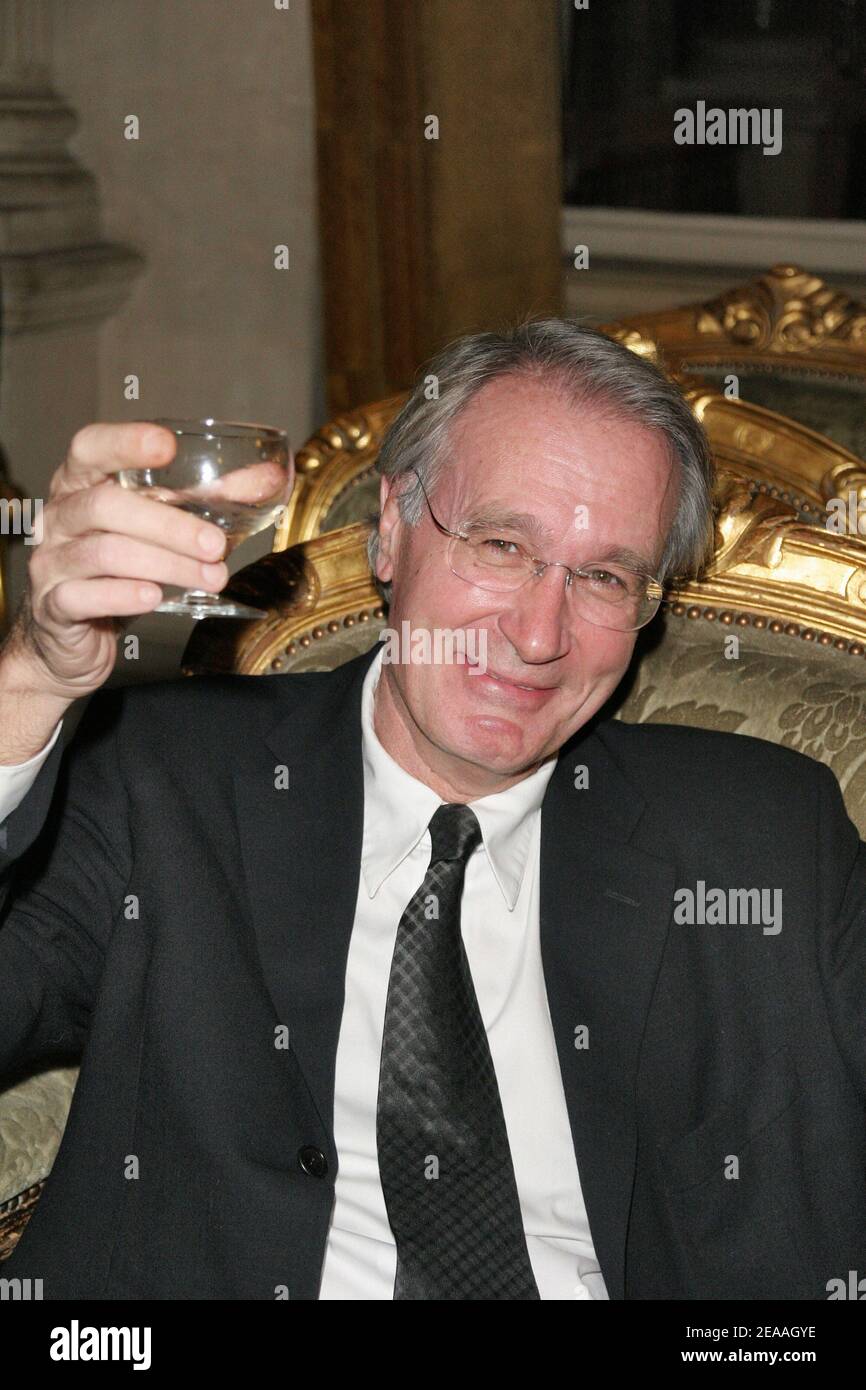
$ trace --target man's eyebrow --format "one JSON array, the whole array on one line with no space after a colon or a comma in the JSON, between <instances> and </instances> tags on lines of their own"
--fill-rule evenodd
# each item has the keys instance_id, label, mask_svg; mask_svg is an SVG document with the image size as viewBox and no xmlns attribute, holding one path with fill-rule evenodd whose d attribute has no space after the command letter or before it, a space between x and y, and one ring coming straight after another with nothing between
<instances>
[{"instance_id":1,"label":"man's eyebrow","mask_svg":"<svg viewBox=\"0 0 866 1390\"><path fill-rule=\"evenodd\" d=\"M552 534L545 524L533 514L493 508L471 516L461 528L470 534L482 529L498 529L524 532L542 545L549 545L552 540ZM655 565L648 557L627 547L609 546L593 553L589 558L590 562L603 561L618 563L629 569L655 576Z\"/></svg>"},{"instance_id":2,"label":"man's eyebrow","mask_svg":"<svg viewBox=\"0 0 866 1390\"><path fill-rule=\"evenodd\" d=\"M520 531L542 543L551 543L553 533L533 514L495 508L472 514L463 524L463 529L469 532L485 529L498 529Z\"/></svg>"},{"instance_id":3,"label":"man's eyebrow","mask_svg":"<svg viewBox=\"0 0 866 1390\"><path fill-rule=\"evenodd\" d=\"M624 567L650 575L655 577L656 567L647 557L626 547L610 546L599 552L594 552L590 561L606 561L620 564Z\"/></svg>"}]
</instances>

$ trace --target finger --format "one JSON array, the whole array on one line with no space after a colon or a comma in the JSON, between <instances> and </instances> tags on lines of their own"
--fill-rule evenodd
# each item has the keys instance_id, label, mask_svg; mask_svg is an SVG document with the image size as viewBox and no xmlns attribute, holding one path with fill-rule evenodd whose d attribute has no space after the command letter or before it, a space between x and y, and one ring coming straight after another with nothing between
<instances>
[{"instance_id":1,"label":"finger","mask_svg":"<svg viewBox=\"0 0 866 1390\"><path fill-rule=\"evenodd\" d=\"M59 539L80 537L90 532L114 532L158 544L164 548L189 556L199 555L212 560L225 552L226 536L214 523L204 521L179 507L155 504L156 499L146 494L128 491L109 478L100 485L71 493L55 503L51 529Z\"/></svg>"},{"instance_id":2,"label":"finger","mask_svg":"<svg viewBox=\"0 0 866 1390\"><path fill-rule=\"evenodd\" d=\"M124 535L104 532L95 532L57 547L52 554L51 578L54 584L69 579L88 579L98 577L131 578L182 587L221 587L228 581L228 569L224 562L208 563L178 554L161 546L139 541Z\"/></svg>"},{"instance_id":3,"label":"finger","mask_svg":"<svg viewBox=\"0 0 866 1390\"><path fill-rule=\"evenodd\" d=\"M173 459L176 447L176 436L167 428L146 422L94 423L85 426L74 435L65 461L54 475L50 495L93 485L112 473L129 468L159 467Z\"/></svg>"},{"instance_id":4,"label":"finger","mask_svg":"<svg viewBox=\"0 0 866 1390\"><path fill-rule=\"evenodd\" d=\"M46 616L52 624L65 628L71 623L92 621L99 618L133 616L151 611L162 601L163 595L159 585L134 580L103 578L88 579L67 579L58 584L46 598Z\"/></svg>"},{"instance_id":5,"label":"finger","mask_svg":"<svg viewBox=\"0 0 866 1390\"><path fill-rule=\"evenodd\" d=\"M286 500L284 496L288 489L291 476L283 466L275 461L267 460L235 469L217 478L204 482L197 488L188 489L191 496L204 495L210 502L217 498L249 505L264 505L272 500L276 503Z\"/></svg>"}]
</instances>

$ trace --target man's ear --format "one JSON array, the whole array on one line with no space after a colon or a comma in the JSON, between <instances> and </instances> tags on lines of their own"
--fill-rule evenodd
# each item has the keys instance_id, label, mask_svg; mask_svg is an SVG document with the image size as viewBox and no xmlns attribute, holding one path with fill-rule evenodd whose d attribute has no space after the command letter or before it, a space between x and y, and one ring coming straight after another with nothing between
<instances>
[{"instance_id":1,"label":"man's ear","mask_svg":"<svg viewBox=\"0 0 866 1390\"><path fill-rule=\"evenodd\" d=\"M400 529L402 523L397 500L399 490L396 485L397 479L383 476L380 481L380 516L378 525L379 535L379 545L376 563L376 574L379 580L384 583L390 582L393 576L395 551Z\"/></svg>"}]
</instances>

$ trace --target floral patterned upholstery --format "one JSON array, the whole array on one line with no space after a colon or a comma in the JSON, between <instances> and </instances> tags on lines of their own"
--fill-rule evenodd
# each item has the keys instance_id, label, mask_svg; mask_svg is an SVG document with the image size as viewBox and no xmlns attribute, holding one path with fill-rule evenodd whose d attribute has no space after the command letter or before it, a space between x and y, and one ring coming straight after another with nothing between
<instances>
[{"instance_id":1,"label":"floral patterned upholstery","mask_svg":"<svg viewBox=\"0 0 866 1390\"><path fill-rule=\"evenodd\" d=\"M769 626L732 629L740 641L737 660L725 656L725 641L733 631L701 616L692 619L682 616L665 619L661 641L657 632L648 640L655 643L634 664L627 683L615 697L614 716L627 722L681 724L754 736L795 749L829 766L839 781L849 814L862 836L866 839L866 660L847 649L769 630Z\"/></svg>"}]
</instances>

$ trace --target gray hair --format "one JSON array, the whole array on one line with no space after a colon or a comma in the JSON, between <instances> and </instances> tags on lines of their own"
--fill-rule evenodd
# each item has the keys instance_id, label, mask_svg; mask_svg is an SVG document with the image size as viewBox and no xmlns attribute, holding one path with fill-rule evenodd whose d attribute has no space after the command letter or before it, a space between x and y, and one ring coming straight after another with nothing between
<instances>
[{"instance_id":1,"label":"gray hair","mask_svg":"<svg viewBox=\"0 0 866 1390\"><path fill-rule=\"evenodd\" d=\"M707 436L679 390L658 366L600 332L567 319L553 317L525 322L503 333L487 332L461 337L441 350L423 371L404 406L384 434L376 466L380 474L394 480L406 474L406 486L399 489L398 504L401 517L408 525L418 525L425 504L416 469L431 499L446 457L452 424L478 392L491 381L504 376L536 377L560 391L574 408L594 405L660 433L680 466L678 505L656 576L663 585L672 577L697 572L711 553L713 533L712 494L713 465ZM379 593L390 603L392 586L374 575L380 540L376 523L368 540L368 555Z\"/></svg>"}]
</instances>

